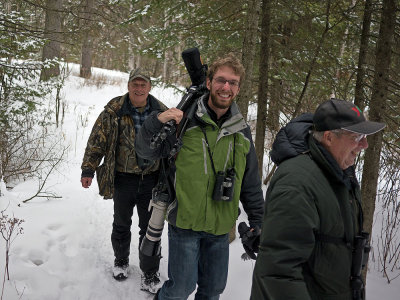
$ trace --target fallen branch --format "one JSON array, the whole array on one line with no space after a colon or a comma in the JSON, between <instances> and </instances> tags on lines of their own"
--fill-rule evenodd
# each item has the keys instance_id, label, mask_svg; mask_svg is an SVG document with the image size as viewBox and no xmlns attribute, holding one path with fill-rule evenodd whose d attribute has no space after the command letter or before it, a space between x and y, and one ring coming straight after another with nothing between
<instances>
[{"instance_id":1,"label":"fallen branch","mask_svg":"<svg viewBox=\"0 0 400 300\"><path fill-rule=\"evenodd\" d=\"M35 195L21 202L25 203L37 197L57 198L63 198L60 196L58 196L53 193L49 193L43 192L43 189L46 183L48 178L55 168L62 160L64 156L65 152L67 148L64 148L62 151L61 155L57 158L55 162L53 162L50 169L47 173L43 181L40 181L39 179L39 187Z\"/></svg>"}]
</instances>

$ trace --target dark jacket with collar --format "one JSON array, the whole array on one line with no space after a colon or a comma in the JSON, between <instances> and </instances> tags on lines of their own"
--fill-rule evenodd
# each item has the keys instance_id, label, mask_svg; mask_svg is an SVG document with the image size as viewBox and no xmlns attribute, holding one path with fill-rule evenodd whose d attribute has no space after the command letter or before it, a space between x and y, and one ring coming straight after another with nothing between
<instances>
[{"instance_id":1,"label":"dark jacket with collar","mask_svg":"<svg viewBox=\"0 0 400 300\"><path fill-rule=\"evenodd\" d=\"M352 261L352 243L360 228L360 190L352 167L343 172L331 156L308 132L312 124L297 120L299 124L292 123L280 133L286 137L281 136L276 144L271 156L279 156L279 166L271 181L266 194L266 204L259 252L254 270L251 296L252 300L281 299L320 299L351 300L350 274ZM330 237L330 242L325 241L323 237ZM332 238L337 238L337 242L332 242ZM286 157L281 153L287 153Z\"/></svg>"},{"instance_id":2,"label":"dark jacket with collar","mask_svg":"<svg viewBox=\"0 0 400 300\"><path fill-rule=\"evenodd\" d=\"M129 109L129 92L124 95L116 97L109 101L97 119L93 127L89 137L81 167L82 171L82 177L93 177L96 170L99 193L106 199L112 199L114 190L114 180L116 169L116 155L121 156L120 161L126 162L118 166L121 172L140 174L148 174L159 169L159 163L158 161L146 166L139 165L134 146L135 134L134 124ZM158 112L168 108L153 96L149 95L147 99L149 102L151 112L155 111ZM99 165L102 159L104 159L103 164Z\"/></svg>"}]
</instances>

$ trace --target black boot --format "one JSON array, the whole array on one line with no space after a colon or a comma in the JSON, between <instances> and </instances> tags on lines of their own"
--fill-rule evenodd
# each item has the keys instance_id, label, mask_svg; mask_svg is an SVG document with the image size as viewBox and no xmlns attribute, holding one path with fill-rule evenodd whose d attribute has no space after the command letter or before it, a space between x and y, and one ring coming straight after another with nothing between
<instances>
[{"instance_id":1,"label":"black boot","mask_svg":"<svg viewBox=\"0 0 400 300\"><path fill-rule=\"evenodd\" d=\"M158 272L147 273L143 272L141 276L141 290L151 292L149 293L156 294L159 289L161 288L162 284L159 277L160 276Z\"/></svg>"},{"instance_id":2,"label":"black boot","mask_svg":"<svg viewBox=\"0 0 400 300\"><path fill-rule=\"evenodd\" d=\"M122 281L128 278L128 274L129 260L128 258L123 258L125 259L115 259L114 262L113 273L113 277L118 281Z\"/></svg>"}]
</instances>

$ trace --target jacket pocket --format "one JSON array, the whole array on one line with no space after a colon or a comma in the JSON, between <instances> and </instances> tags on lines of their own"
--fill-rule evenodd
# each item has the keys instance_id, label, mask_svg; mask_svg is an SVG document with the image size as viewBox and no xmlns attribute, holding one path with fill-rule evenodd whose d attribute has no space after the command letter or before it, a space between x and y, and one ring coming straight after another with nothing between
<instances>
[{"instance_id":1,"label":"jacket pocket","mask_svg":"<svg viewBox=\"0 0 400 300\"><path fill-rule=\"evenodd\" d=\"M326 297L330 295L336 295L349 293L350 289L350 284L351 254L344 244L324 243L318 242L315 249L315 255L313 261L313 276L319 288L319 292L325 295Z\"/></svg>"},{"instance_id":2,"label":"jacket pocket","mask_svg":"<svg viewBox=\"0 0 400 300\"><path fill-rule=\"evenodd\" d=\"M99 194L102 196L105 196L107 192L107 189L109 189L109 187L107 183L106 174L106 167L104 163L96 168L96 177L98 185L99 190Z\"/></svg>"}]
</instances>

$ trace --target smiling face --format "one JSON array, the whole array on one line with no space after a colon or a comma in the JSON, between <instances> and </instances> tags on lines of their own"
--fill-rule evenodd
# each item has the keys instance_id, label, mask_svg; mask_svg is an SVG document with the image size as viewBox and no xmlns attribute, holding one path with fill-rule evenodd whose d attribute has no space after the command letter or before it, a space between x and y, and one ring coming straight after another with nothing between
<instances>
[{"instance_id":1,"label":"smiling face","mask_svg":"<svg viewBox=\"0 0 400 300\"><path fill-rule=\"evenodd\" d=\"M357 157L360 152L368 147L368 143L366 137L364 136L358 141L357 141L360 135L356 133L352 133L343 131L337 133L330 131L325 131L323 138L321 142L326 149L330 152L337 162L342 170L346 169L354 164Z\"/></svg>"},{"instance_id":2,"label":"smiling face","mask_svg":"<svg viewBox=\"0 0 400 300\"><path fill-rule=\"evenodd\" d=\"M234 70L230 67L226 66L221 66L215 73L211 81L207 77L207 87L210 91L210 96L208 101L208 105L216 112L218 117L222 116L228 109L239 92L240 88L239 89L240 76L235 74Z\"/></svg>"},{"instance_id":3,"label":"smiling face","mask_svg":"<svg viewBox=\"0 0 400 300\"><path fill-rule=\"evenodd\" d=\"M151 89L151 86L149 82L145 80L140 78L136 78L128 83L128 87L129 97L133 106L138 107L142 107L146 105L146 101L148 96Z\"/></svg>"}]
</instances>

